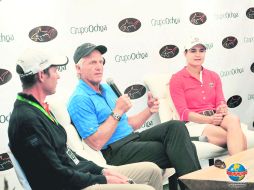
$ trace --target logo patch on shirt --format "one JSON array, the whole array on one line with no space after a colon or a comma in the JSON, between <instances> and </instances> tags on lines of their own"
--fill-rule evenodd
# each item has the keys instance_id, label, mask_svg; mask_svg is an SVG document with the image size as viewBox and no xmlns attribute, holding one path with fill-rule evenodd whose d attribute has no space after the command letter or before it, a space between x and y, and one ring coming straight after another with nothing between
<instances>
[{"instance_id":1,"label":"logo patch on shirt","mask_svg":"<svg viewBox=\"0 0 254 190\"><path fill-rule=\"evenodd\" d=\"M29 146L33 147L37 147L40 143L40 141L38 137L36 136L38 135L33 134L35 135L32 135L26 138L26 142Z\"/></svg>"},{"instance_id":2,"label":"logo patch on shirt","mask_svg":"<svg viewBox=\"0 0 254 190\"><path fill-rule=\"evenodd\" d=\"M212 82L209 83L210 88L213 88L214 87L214 83Z\"/></svg>"}]
</instances>

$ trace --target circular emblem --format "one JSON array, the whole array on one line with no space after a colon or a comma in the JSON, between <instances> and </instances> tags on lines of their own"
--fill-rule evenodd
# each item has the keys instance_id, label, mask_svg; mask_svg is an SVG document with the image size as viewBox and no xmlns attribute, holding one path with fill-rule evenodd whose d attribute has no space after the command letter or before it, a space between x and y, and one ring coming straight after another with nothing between
<instances>
[{"instance_id":1,"label":"circular emblem","mask_svg":"<svg viewBox=\"0 0 254 190\"><path fill-rule=\"evenodd\" d=\"M242 164L236 163L234 164L232 164L227 170L227 174L231 180L236 181L242 181L240 180L244 179L245 175L247 174L247 170Z\"/></svg>"},{"instance_id":2,"label":"circular emblem","mask_svg":"<svg viewBox=\"0 0 254 190\"><path fill-rule=\"evenodd\" d=\"M249 8L246 12L246 16L250 19L254 19L254 7Z\"/></svg>"},{"instance_id":3,"label":"circular emblem","mask_svg":"<svg viewBox=\"0 0 254 190\"><path fill-rule=\"evenodd\" d=\"M12 76L11 72L7 70L3 69L0 69L0 85L2 85L6 83L11 80Z\"/></svg>"},{"instance_id":4,"label":"circular emblem","mask_svg":"<svg viewBox=\"0 0 254 190\"><path fill-rule=\"evenodd\" d=\"M238 42L237 38L233 37L234 36L231 36L224 38L222 42L222 46L227 49L231 49L235 47L238 43Z\"/></svg>"},{"instance_id":5,"label":"circular emblem","mask_svg":"<svg viewBox=\"0 0 254 190\"><path fill-rule=\"evenodd\" d=\"M53 40L57 35L57 30L54 28L50 26L40 26L38 27L37 27L33 29L29 32L29 38L34 41L37 42L47 42Z\"/></svg>"},{"instance_id":6,"label":"circular emblem","mask_svg":"<svg viewBox=\"0 0 254 190\"><path fill-rule=\"evenodd\" d=\"M165 45L167 46L163 46L160 50L159 53L161 57L166 58L172 58L176 56L179 52L179 48L177 46L173 45Z\"/></svg>"},{"instance_id":7,"label":"circular emblem","mask_svg":"<svg viewBox=\"0 0 254 190\"><path fill-rule=\"evenodd\" d=\"M242 101L242 100L241 96L237 95L233 95L235 96L230 97L227 102L228 107L230 108L234 108L240 105Z\"/></svg>"},{"instance_id":8,"label":"circular emblem","mask_svg":"<svg viewBox=\"0 0 254 190\"><path fill-rule=\"evenodd\" d=\"M141 22L137 19L133 18L127 18L123 19L123 20L119 22L118 26L121 31L124 32L129 33L137 31L141 26Z\"/></svg>"},{"instance_id":9,"label":"circular emblem","mask_svg":"<svg viewBox=\"0 0 254 190\"><path fill-rule=\"evenodd\" d=\"M146 93L146 89L145 86L144 86L140 84L136 84L131 86L130 86L127 88L126 89L124 92L124 94L129 94L127 95L131 98L129 99L137 99L141 97Z\"/></svg>"},{"instance_id":10,"label":"circular emblem","mask_svg":"<svg viewBox=\"0 0 254 190\"><path fill-rule=\"evenodd\" d=\"M189 19L192 24L196 25L200 25L205 23L207 19L206 15L204 13L200 12L196 12L191 14Z\"/></svg>"},{"instance_id":11,"label":"circular emblem","mask_svg":"<svg viewBox=\"0 0 254 190\"><path fill-rule=\"evenodd\" d=\"M2 153L4 154L0 154L0 171L2 171L7 170L12 168L13 166L8 154L6 153Z\"/></svg>"}]
</instances>

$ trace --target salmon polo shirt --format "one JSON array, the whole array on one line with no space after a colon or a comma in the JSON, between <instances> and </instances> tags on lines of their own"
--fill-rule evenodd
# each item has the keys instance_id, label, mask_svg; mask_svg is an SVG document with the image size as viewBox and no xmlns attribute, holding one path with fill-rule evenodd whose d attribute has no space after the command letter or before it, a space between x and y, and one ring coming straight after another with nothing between
<instances>
[{"instance_id":1,"label":"salmon polo shirt","mask_svg":"<svg viewBox=\"0 0 254 190\"><path fill-rule=\"evenodd\" d=\"M215 110L222 102L225 103L225 101L222 89L222 84L219 75L213 71L208 70L203 67L200 80L194 78L187 70L185 66L184 68L175 74L172 75L170 82L169 88L172 99L180 117L180 120L184 121L188 121L189 112L196 112L198 113L207 110Z\"/></svg>"}]
</instances>

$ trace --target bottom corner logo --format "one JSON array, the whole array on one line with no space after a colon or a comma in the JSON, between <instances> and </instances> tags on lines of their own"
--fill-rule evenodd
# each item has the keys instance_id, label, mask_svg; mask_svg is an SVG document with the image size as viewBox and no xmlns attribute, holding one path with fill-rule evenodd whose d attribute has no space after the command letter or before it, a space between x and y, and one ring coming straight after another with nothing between
<instances>
[{"instance_id":1,"label":"bottom corner logo","mask_svg":"<svg viewBox=\"0 0 254 190\"><path fill-rule=\"evenodd\" d=\"M235 163L231 165L227 170L227 174L232 181L236 181L237 182L242 180L242 178L243 180L246 174L247 174L247 170L243 165L238 163Z\"/></svg>"}]
</instances>

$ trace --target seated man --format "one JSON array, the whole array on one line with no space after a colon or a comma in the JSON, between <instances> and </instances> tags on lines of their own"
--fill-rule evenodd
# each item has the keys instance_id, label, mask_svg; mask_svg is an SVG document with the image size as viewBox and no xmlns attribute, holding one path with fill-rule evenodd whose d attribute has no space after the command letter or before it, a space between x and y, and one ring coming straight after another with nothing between
<instances>
[{"instance_id":1,"label":"seated man","mask_svg":"<svg viewBox=\"0 0 254 190\"><path fill-rule=\"evenodd\" d=\"M101 150L108 164L119 165L146 161L150 161L156 163L161 168L175 167L177 176L179 176L200 169L200 165L197 156L195 147L192 143L187 129L183 122L177 121L170 121L151 128L140 133L134 131L140 128L149 117L158 111L159 103L157 99L153 97L151 93L148 94L148 107L140 113L131 117L127 117L126 113L132 106L130 99L126 93L118 98L108 84L101 84L103 73L104 59L102 56L108 49L104 46L96 46L87 42L77 48L74 55L74 60L78 77L80 78L79 82L68 103L68 111L74 124L80 135L89 146L96 150Z\"/></svg>"},{"instance_id":2,"label":"seated man","mask_svg":"<svg viewBox=\"0 0 254 190\"><path fill-rule=\"evenodd\" d=\"M238 117L228 112L228 108L224 97L220 78L217 73L214 72L203 67L206 51L206 47L200 39L196 37L189 40L185 47L186 66L171 77L170 84L170 93L175 106L180 116L180 119L184 121L189 121L205 125L202 126L191 123L186 126L191 131L196 131L197 133L190 135L198 136L202 135L207 137L209 142L219 146L227 146L230 156L244 150L247 148L246 138L241 128L240 121ZM194 127L199 129L191 130Z\"/></svg>"},{"instance_id":3,"label":"seated man","mask_svg":"<svg viewBox=\"0 0 254 190\"><path fill-rule=\"evenodd\" d=\"M68 58L66 57L54 56L44 52L33 49L27 49L18 60L16 69L20 77L23 88L23 92L18 94L10 119L8 131L10 146L11 150L23 169L33 190L76 190L80 189L91 190L149 190L153 190L152 186L158 190L162 190L162 182L161 169L153 163L147 162L116 167L109 169L103 168L90 161L86 160L78 155L66 146L67 136L65 130L57 121L48 109L48 106L44 102L47 95L54 94L59 76L57 70L57 66L67 64ZM130 184L134 182L137 184Z\"/></svg>"}]
</instances>

